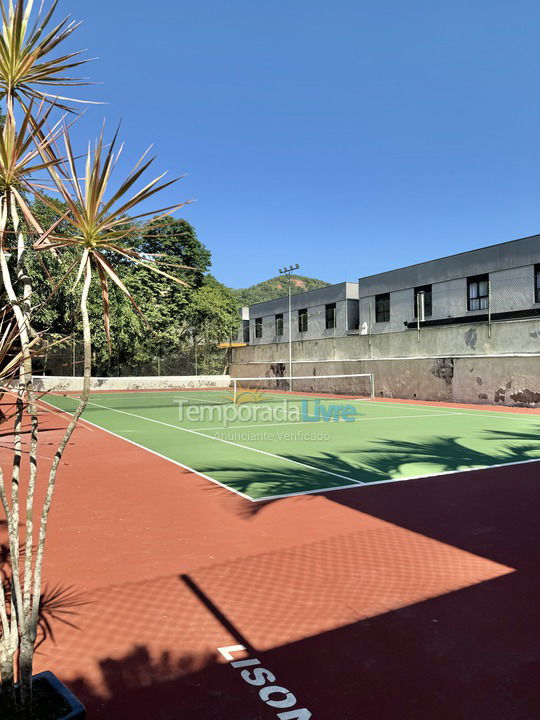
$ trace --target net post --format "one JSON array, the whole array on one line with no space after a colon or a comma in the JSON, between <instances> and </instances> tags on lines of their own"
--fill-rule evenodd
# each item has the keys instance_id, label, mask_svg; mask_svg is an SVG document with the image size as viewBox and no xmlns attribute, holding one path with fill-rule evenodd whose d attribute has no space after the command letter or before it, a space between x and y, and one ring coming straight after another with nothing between
<instances>
[{"instance_id":1,"label":"net post","mask_svg":"<svg viewBox=\"0 0 540 720\"><path fill-rule=\"evenodd\" d=\"M370 383L371 395L371 399L373 400L375 396L375 392L374 375L373 373L370 373Z\"/></svg>"},{"instance_id":2,"label":"net post","mask_svg":"<svg viewBox=\"0 0 540 720\"><path fill-rule=\"evenodd\" d=\"M233 404L237 404L237 382L236 378L234 378L232 379L233 383Z\"/></svg>"}]
</instances>

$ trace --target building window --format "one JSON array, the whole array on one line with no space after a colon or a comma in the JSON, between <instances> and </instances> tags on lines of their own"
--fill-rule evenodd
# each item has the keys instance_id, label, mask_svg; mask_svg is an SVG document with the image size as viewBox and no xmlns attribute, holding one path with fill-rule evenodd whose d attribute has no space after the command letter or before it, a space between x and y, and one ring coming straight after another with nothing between
<instances>
[{"instance_id":1,"label":"building window","mask_svg":"<svg viewBox=\"0 0 540 720\"><path fill-rule=\"evenodd\" d=\"M301 333L308 331L308 313L307 309L300 309L298 312L298 331Z\"/></svg>"},{"instance_id":2,"label":"building window","mask_svg":"<svg viewBox=\"0 0 540 720\"><path fill-rule=\"evenodd\" d=\"M540 303L540 264L536 265L535 266L535 303Z\"/></svg>"},{"instance_id":3,"label":"building window","mask_svg":"<svg viewBox=\"0 0 540 720\"><path fill-rule=\"evenodd\" d=\"M336 304L332 303L325 306L325 313L326 329L332 329L336 328Z\"/></svg>"},{"instance_id":4,"label":"building window","mask_svg":"<svg viewBox=\"0 0 540 720\"><path fill-rule=\"evenodd\" d=\"M255 318L255 337L258 338L262 338L263 330L262 322L262 318L260 316L259 318Z\"/></svg>"},{"instance_id":5,"label":"building window","mask_svg":"<svg viewBox=\"0 0 540 720\"><path fill-rule=\"evenodd\" d=\"M388 293L377 294L375 300L375 322L388 322L390 319L390 294Z\"/></svg>"},{"instance_id":6,"label":"building window","mask_svg":"<svg viewBox=\"0 0 540 720\"><path fill-rule=\"evenodd\" d=\"M275 317L275 332L276 336L282 336L283 334L283 314L276 314Z\"/></svg>"},{"instance_id":7,"label":"building window","mask_svg":"<svg viewBox=\"0 0 540 720\"><path fill-rule=\"evenodd\" d=\"M243 340L245 343L249 343L250 337L250 335L249 320L243 320Z\"/></svg>"},{"instance_id":8,"label":"building window","mask_svg":"<svg viewBox=\"0 0 540 720\"><path fill-rule=\"evenodd\" d=\"M467 307L469 311L488 309L489 299L489 275L487 275L476 276L468 278L467 283L467 295L468 303Z\"/></svg>"},{"instance_id":9,"label":"building window","mask_svg":"<svg viewBox=\"0 0 540 720\"><path fill-rule=\"evenodd\" d=\"M416 319L420 300L419 302L418 298L419 294L422 293L424 294L424 314L426 317L432 315L432 284L416 287L414 293L414 316Z\"/></svg>"}]
</instances>

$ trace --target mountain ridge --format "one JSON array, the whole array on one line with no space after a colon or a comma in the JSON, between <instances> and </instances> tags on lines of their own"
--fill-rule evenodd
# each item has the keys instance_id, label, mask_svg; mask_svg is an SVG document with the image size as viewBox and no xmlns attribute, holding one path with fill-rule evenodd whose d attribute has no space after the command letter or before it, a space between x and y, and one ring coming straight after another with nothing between
<instances>
[{"instance_id":1,"label":"mountain ridge","mask_svg":"<svg viewBox=\"0 0 540 720\"><path fill-rule=\"evenodd\" d=\"M249 305L279 298L288 294L288 280L283 276L276 276L246 288L235 289L231 288L230 289L240 306ZM311 278L306 276L291 274L291 293L296 294L329 286L331 283L315 278Z\"/></svg>"}]
</instances>

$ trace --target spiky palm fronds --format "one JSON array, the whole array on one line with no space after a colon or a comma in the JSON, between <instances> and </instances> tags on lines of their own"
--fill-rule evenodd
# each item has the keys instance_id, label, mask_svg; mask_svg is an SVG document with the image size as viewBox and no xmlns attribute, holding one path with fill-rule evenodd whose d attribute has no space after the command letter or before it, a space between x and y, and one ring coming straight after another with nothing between
<instances>
[{"instance_id":1,"label":"spiky palm fronds","mask_svg":"<svg viewBox=\"0 0 540 720\"><path fill-rule=\"evenodd\" d=\"M17 379L24 360L24 353L20 344L19 331L11 310L8 305L0 308L0 394L10 388L13 381ZM68 342L71 338L62 338L48 342L44 342L42 333L35 333L29 344L29 350L34 358L45 354L55 347Z\"/></svg>"},{"instance_id":2,"label":"spiky palm fronds","mask_svg":"<svg viewBox=\"0 0 540 720\"><path fill-rule=\"evenodd\" d=\"M54 105L45 108L42 102L34 115L33 102L29 106L22 114L22 120L18 129L12 108L8 108L8 112L3 126L0 131L0 194L15 188L28 187L32 177L35 173L46 169L50 166L60 164L61 160L57 159L51 149L63 131L61 122L57 122L51 130L44 129ZM48 159L43 159L46 154Z\"/></svg>"},{"instance_id":3,"label":"spiky palm fronds","mask_svg":"<svg viewBox=\"0 0 540 720\"><path fill-rule=\"evenodd\" d=\"M156 158L147 158L149 150L145 152L128 175L109 196L108 192L112 174L122 152L122 145L117 149L118 129L106 150L103 129L93 148L89 145L85 160L85 168L82 181L77 172L77 164L67 127L64 131L65 157L65 166L48 165L47 169L69 212L62 218L72 227L72 234L43 243L42 237L35 245L35 249L57 249L65 247L74 247L80 249L81 253L75 284L79 283L87 267L93 268L97 273L101 288L104 322L107 339L110 345L110 320L108 282L112 281L131 302L137 311L142 314L134 298L114 268L110 258L116 255L133 262L176 283L187 285L185 281L161 269L159 257L142 254L129 246L129 238L132 234L133 222L151 215L167 215L185 205L181 203L156 210L128 216L127 214L157 193L176 182L179 178L162 182L166 172L149 181L141 190L133 192L133 188ZM52 206L46 195L39 195L44 202ZM45 163L48 157L44 151L42 156Z\"/></svg>"},{"instance_id":4,"label":"spiky palm fronds","mask_svg":"<svg viewBox=\"0 0 540 720\"><path fill-rule=\"evenodd\" d=\"M55 101L58 106L72 112L71 107L62 102L80 102L76 99L60 96L45 89L60 86L79 86L91 84L87 79L70 77L63 74L90 61L80 57L83 51L72 52L51 58L51 53L71 35L79 26L80 22L70 21L69 15L57 24L52 24L52 18L58 4L58 0L54 0L48 10L44 11L42 2L32 25L30 24L34 2L30 0L9 0L7 7L4 0L0 0L0 10L2 18L2 30L0 34L0 96L16 97L20 100Z\"/></svg>"}]
</instances>

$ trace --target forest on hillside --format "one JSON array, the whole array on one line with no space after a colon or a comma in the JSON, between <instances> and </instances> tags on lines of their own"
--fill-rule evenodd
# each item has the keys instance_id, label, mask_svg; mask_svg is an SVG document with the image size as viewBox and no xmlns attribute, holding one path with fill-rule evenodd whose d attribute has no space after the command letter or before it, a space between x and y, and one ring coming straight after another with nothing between
<instances>
[{"instance_id":1,"label":"forest on hillside","mask_svg":"<svg viewBox=\"0 0 540 720\"><path fill-rule=\"evenodd\" d=\"M250 305L256 303L275 299L283 296L288 293L288 280L284 277L278 276L243 289L231 289L232 294L237 300L239 306ZM326 282L318 279L293 274L291 277L291 292L295 294L325 287L330 284Z\"/></svg>"}]
</instances>

